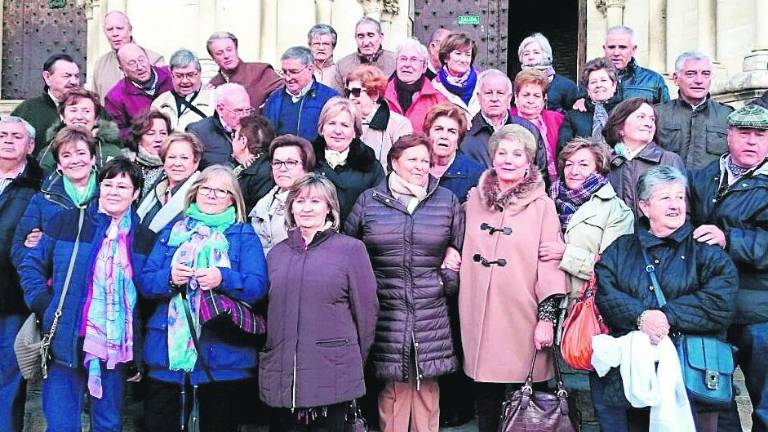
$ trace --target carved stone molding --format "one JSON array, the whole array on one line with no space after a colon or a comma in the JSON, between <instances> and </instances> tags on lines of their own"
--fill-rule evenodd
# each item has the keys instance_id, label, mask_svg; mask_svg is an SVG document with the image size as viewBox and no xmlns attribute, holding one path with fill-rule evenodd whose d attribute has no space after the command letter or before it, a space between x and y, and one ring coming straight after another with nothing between
<instances>
[{"instance_id":1,"label":"carved stone molding","mask_svg":"<svg viewBox=\"0 0 768 432\"><path fill-rule=\"evenodd\" d=\"M383 15L391 17L399 14L400 7L398 0L357 0L362 5L365 16L370 16L374 17Z\"/></svg>"},{"instance_id":2,"label":"carved stone molding","mask_svg":"<svg viewBox=\"0 0 768 432\"><path fill-rule=\"evenodd\" d=\"M617 7L620 8L624 8L625 6L626 0L594 0L596 8L600 11L603 16L607 16L607 12L609 8Z\"/></svg>"}]
</instances>

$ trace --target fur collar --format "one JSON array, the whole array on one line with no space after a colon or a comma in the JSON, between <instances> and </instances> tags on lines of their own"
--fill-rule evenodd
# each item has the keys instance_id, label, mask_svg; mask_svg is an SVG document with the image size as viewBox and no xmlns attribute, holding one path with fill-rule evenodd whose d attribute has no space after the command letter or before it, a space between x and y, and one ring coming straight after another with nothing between
<instances>
[{"instance_id":1,"label":"fur collar","mask_svg":"<svg viewBox=\"0 0 768 432\"><path fill-rule=\"evenodd\" d=\"M478 190L480 194L481 203L489 209L493 209L499 211L512 210L516 213L524 208L532 201L545 194L543 179L538 169L533 165L529 169L530 174L523 179L521 183L505 191L500 191L498 177L494 168L486 170L480 177Z\"/></svg>"},{"instance_id":2,"label":"fur collar","mask_svg":"<svg viewBox=\"0 0 768 432\"><path fill-rule=\"evenodd\" d=\"M351 142L347 159L346 166L353 169L367 172L372 170L373 164L379 163L372 148L366 145L363 141L358 138L354 138ZM313 144L317 165L325 163L325 152L326 144L323 137L320 134Z\"/></svg>"}]
</instances>

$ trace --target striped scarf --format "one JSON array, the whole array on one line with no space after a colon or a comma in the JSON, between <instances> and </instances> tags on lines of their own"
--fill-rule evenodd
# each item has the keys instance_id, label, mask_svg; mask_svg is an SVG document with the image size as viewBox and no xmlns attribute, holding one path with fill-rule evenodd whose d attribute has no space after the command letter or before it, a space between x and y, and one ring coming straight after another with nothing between
<instances>
[{"instance_id":1,"label":"striped scarf","mask_svg":"<svg viewBox=\"0 0 768 432\"><path fill-rule=\"evenodd\" d=\"M566 187L563 179L553 184L550 191L550 196L554 200L560 219L562 230L565 233L571 218L579 208L582 205L590 199L592 195L609 182L607 177L595 172L589 175L584 182L579 188L571 190Z\"/></svg>"}]
</instances>

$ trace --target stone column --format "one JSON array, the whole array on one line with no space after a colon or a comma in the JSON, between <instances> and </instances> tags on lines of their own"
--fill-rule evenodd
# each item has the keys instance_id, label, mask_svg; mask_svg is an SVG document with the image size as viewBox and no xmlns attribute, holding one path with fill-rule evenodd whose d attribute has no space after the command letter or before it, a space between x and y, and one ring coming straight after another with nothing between
<instances>
[{"instance_id":1,"label":"stone column","mask_svg":"<svg viewBox=\"0 0 768 432\"><path fill-rule=\"evenodd\" d=\"M717 30L716 26L715 5L716 0L698 0L698 34L697 32L699 50L710 56L714 62L717 61L716 34Z\"/></svg>"},{"instance_id":2,"label":"stone column","mask_svg":"<svg viewBox=\"0 0 768 432\"><path fill-rule=\"evenodd\" d=\"M266 61L274 63L279 57L278 48L278 0L263 0L261 10L262 17L261 24L261 42L260 57L262 61Z\"/></svg>"},{"instance_id":3,"label":"stone column","mask_svg":"<svg viewBox=\"0 0 768 432\"><path fill-rule=\"evenodd\" d=\"M744 57L743 69L745 72L752 71L765 71L768 67L768 26L766 26L765 19L768 15L768 1L762 0L754 0L754 9L752 15L754 18L755 32L754 47L751 53Z\"/></svg>"},{"instance_id":4,"label":"stone column","mask_svg":"<svg viewBox=\"0 0 768 432\"><path fill-rule=\"evenodd\" d=\"M649 68L660 73L664 73L667 71L666 64L666 16L667 0L650 0L649 11Z\"/></svg>"},{"instance_id":5,"label":"stone column","mask_svg":"<svg viewBox=\"0 0 768 432\"><path fill-rule=\"evenodd\" d=\"M606 14L607 20L607 24L609 28L611 27L623 25L624 20L623 18L623 14L625 6L625 0L605 0Z\"/></svg>"},{"instance_id":6,"label":"stone column","mask_svg":"<svg viewBox=\"0 0 768 432\"><path fill-rule=\"evenodd\" d=\"M315 0L316 18L316 22L319 24L331 24L332 14L332 10L333 0Z\"/></svg>"}]
</instances>

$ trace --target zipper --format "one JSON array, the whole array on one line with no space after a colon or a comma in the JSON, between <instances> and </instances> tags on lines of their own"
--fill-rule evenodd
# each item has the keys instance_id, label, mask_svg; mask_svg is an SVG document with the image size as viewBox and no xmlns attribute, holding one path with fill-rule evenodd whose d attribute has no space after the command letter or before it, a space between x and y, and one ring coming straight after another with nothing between
<instances>
[{"instance_id":1,"label":"zipper","mask_svg":"<svg viewBox=\"0 0 768 432\"><path fill-rule=\"evenodd\" d=\"M412 329L412 337L414 348L414 361L416 376L416 388L418 392L420 389L420 382L423 377L420 370L418 363L418 343L415 337L414 331Z\"/></svg>"},{"instance_id":2,"label":"zipper","mask_svg":"<svg viewBox=\"0 0 768 432\"><path fill-rule=\"evenodd\" d=\"M292 391L292 397L291 412L293 413L295 409L296 405L296 386L297 368L297 364L296 353L294 353L293 360L293 368Z\"/></svg>"}]
</instances>

